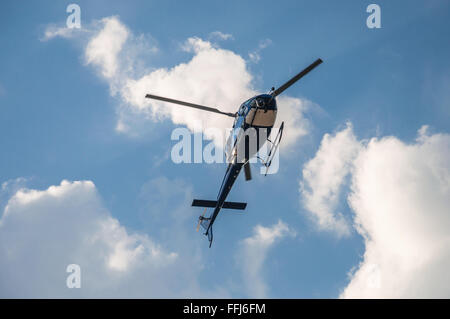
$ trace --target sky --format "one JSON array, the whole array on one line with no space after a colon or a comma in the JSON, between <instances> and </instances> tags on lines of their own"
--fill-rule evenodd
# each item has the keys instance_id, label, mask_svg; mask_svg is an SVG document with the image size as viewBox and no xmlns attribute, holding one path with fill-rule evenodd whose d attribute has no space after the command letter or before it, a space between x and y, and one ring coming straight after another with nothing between
<instances>
[{"instance_id":1,"label":"sky","mask_svg":"<svg viewBox=\"0 0 450 319\"><path fill-rule=\"evenodd\" d=\"M0 19L0 297L39 298L129 297L146 298L450 298L450 145L450 4L446 1L280 1L275 5L268 1L95 1L72 2L79 5L81 28L67 28L69 1L37 1L21 4L14 1L2 1ZM186 128L205 145L221 146L209 129L229 129L233 121L222 116L144 99L146 93L167 96L235 112L244 100L280 85L319 57L325 62L279 97L277 126L286 121L278 172L266 176L257 173L261 165L254 162L252 182L239 175L228 200L248 203L245 212L222 211L215 223L213 247L195 227L202 209L190 207L193 198L215 199L226 168L225 163L175 163L170 155L177 141L171 138L175 128ZM365 11L372 2L380 7L381 28L368 28L366 21L372 13ZM75 263L80 268L81 288L69 288L67 266Z\"/></svg>"}]
</instances>

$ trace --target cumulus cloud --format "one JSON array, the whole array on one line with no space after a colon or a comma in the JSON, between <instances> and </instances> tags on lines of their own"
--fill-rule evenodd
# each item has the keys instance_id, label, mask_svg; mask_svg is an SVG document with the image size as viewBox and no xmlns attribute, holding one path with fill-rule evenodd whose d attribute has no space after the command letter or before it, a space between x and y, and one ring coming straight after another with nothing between
<instances>
[{"instance_id":1,"label":"cumulus cloud","mask_svg":"<svg viewBox=\"0 0 450 319\"><path fill-rule=\"evenodd\" d=\"M197 282L199 264L197 259L187 261L184 254L164 248L147 235L129 231L105 209L94 184L89 181L63 181L60 185L52 186L45 190L38 190L21 188L9 199L0 220L0 288L0 297L176 297L227 296L222 290L205 291L200 288ZM78 264L81 268L81 289L67 289L66 284L66 267L70 264Z\"/></svg>"},{"instance_id":2,"label":"cumulus cloud","mask_svg":"<svg viewBox=\"0 0 450 319\"><path fill-rule=\"evenodd\" d=\"M194 132L203 132L207 139L214 139L218 147L224 142L213 135L207 128L215 128L225 130L232 127L232 119L216 114L144 98L147 93L165 96L218 108L227 112L235 112L242 102L258 93L253 86L253 77L244 58L234 52L219 47L211 42L195 37L188 38L180 48L192 55L189 61L167 68L152 68L148 60L149 54L156 51L155 46L150 45L138 46L143 35L134 35L116 16L105 18L98 22L89 34L84 54L86 63L93 66L99 71L99 75L109 83L112 95L120 98L119 115L116 130L122 133L136 135L131 118L136 117L149 119L155 122L170 119L174 124L185 125ZM276 125L280 125L281 119L285 120L284 146L291 145L307 132L308 123L303 114L311 104L309 101L284 95L279 100L278 120ZM211 36L229 40L230 35L214 31ZM135 61L141 61L145 53L147 62L140 62L138 68ZM268 46L268 41L262 41L259 47Z\"/></svg>"},{"instance_id":3,"label":"cumulus cloud","mask_svg":"<svg viewBox=\"0 0 450 319\"><path fill-rule=\"evenodd\" d=\"M238 255L238 261L242 269L243 280L246 290L247 296L254 298L268 298L268 288L264 279L263 269L264 263L271 248L281 239L287 236L295 236L295 232L288 227L289 226L280 220L277 224L275 224L270 227L266 227L259 225L255 226L252 236L245 239L241 242L241 249Z\"/></svg>"},{"instance_id":4,"label":"cumulus cloud","mask_svg":"<svg viewBox=\"0 0 450 319\"><path fill-rule=\"evenodd\" d=\"M145 99L145 94L150 93L211 106L226 112L235 112L238 105L246 99L259 93L252 86L253 77L247 68L246 61L239 55L231 51L215 47L212 43L201 39L193 37L188 39L182 47L186 51L195 54L189 62L180 64L169 69L158 69L137 79L128 79L122 89L121 94L123 100L137 110L146 114L155 120L170 118L174 124L183 124L195 132L203 132L207 138L213 139L214 137L208 127L218 128L224 131L232 126L232 120L219 115L157 101ZM284 96L279 98L279 116L278 123L285 119L286 133L284 145L290 145L307 132L307 122L303 114L309 105L308 101L290 97ZM216 141L219 146L221 141Z\"/></svg>"},{"instance_id":5,"label":"cumulus cloud","mask_svg":"<svg viewBox=\"0 0 450 319\"><path fill-rule=\"evenodd\" d=\"M18 190L22 188L26 185L27 179L22 177L20 177L15 179L11 179L1 183L0 192L0 212L3 211L9 200Z\"/></svg>"},{"instance_id":6,"label":"cumulus cloud","mask_svg":"<svg viewBox=\"0 0 450 319\"><path fill-rule=\"evenodd\" d=\"M351 274L351 281L342 293L341 297L410 298L450 298L450 278L447 273L450 266L450 135L444 134L428 135L426 128L422 128L415 143L407 144L394 137L387 137L380 140L372 139L355 160L355 171L352 177L352 190L349 196L349 203L355 213L355 221L359 232L364 237L366 249L363 260L355 272Z\"/></svg>"},{"instance_id":7,"label":"cumulus cloud","mask_svg":"<svg viewBox=\"0 0 450 319\"><path fill-rule=\"evenodd\" d=\"M412 143L406 143L395 137L373 138L365 143L356 140L350 126L332 137L326 136L315 158L322 158L323 163L317 166L330 174L327 178L331 185L338 185L342 180L342 167L352 167L343 169L345 174L350 171L351 183L346 195L349 205L354 212L353 222L356 230L363 237L365 244L365 251L362 262L349 273L350 281L340 295L344 298L426 298L431 297L446 298L450 296L450 281L447 273L450 266L450 134L429 134L426 125L419 130L417 139ZM335 198L336 191L330 191L330 185L318 185L315 191L307 194L327 194L323 198ZM339 156L347 153L345 165L332 165ZM309 162L305 167L310 171L313 166ZM328 148L328 156L324 156L324 150ZM338 135L342 138L341 143L337 143ZM341 168L328 170L327 167Z\"/></svg>"},{"instance_id":8,"label":"cumulus cloud","mask_svg":"<svg viewBox=\"0 0 450 319\"><path fill-rule=\"evenodd\" d=\"M351 226L348 220L346 220L342 214L336 211L341 189L345 181L345 177L350 173L353 161L360 150L361 144L354 136L351 123L347 123L346 128L338 132L334 136L326 133L315 156L303 166L303 179L300 184L300 190L304 206L310 213L312 218L316 223L319 229L333 231L339 236L348 236L351 231Z\"/></svg>"},{"instance_id":9,"label":"cumulus cloud","mask_svg":"<svg viewBox=\"0 0 450 319\"><path fill-rule=\"evenodd\" d=\"M252 76L247 72L245 62L241 57L230 51L214 48L209 42L196 38L189 38L183 48L195 54L191 61L176 66L170 69L158 69L138 79L128 79L121 92L123 100L135 109L148 114L155 120L169 118L176 124L183 124L193 131L200 132L208 127L224 129L232 127L232 119L202 111L157 101L145 99L145 94L150 93L217 107L226 112L236 112L236 106L246 98L256 93L250 87Z\"/></svg>"}]
</instances>

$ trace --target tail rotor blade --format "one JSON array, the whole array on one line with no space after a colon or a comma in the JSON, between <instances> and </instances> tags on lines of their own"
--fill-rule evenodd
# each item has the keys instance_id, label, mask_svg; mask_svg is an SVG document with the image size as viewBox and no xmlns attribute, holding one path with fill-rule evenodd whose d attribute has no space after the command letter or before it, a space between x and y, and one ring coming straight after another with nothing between
<instances>
[{"instance_id":1,"label":"tail rotor blade","mask_svg":"<svg viewBox=\"0 0 450 319\"><path fill-rule=\"evenodd\" d=\"M322 63L323 61L319 58L314 62L295 76L278 88L272 92L272 96L275 97L282 93L284 91L292 85L311 71L316 67Z\"/></svg>"},{"instance_id":2,"label":"tail rotor blade","mask_svg":"<svg viewBox=\"0 0 450 319\"><path fill-rule=\"evenodd\" d=\"M205 207L205 208L202 215L200 216L198 222L196 230L198 232L202 221L207 209L207 207Z\"/></svg>"}]
</instances>

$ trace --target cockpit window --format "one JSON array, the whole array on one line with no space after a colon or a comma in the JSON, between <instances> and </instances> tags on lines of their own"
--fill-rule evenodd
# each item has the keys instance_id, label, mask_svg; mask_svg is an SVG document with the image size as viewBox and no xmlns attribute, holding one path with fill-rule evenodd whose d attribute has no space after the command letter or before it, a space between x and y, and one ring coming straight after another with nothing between
<instances>
[{"instance_id":1,"label":"cockpit window","mask_svg":"<svg viewBox=\"0 0 450 319\"><path fill-rule=\"evenodd\" d=\"M265 106L265 100L262 98L257 98L256 101L257 107L260 107L261 108Z\"/></svg>"},{"instance_id":2,"label":"cockpit window","mask_svg":"<svg viewBox=\"0 0 450 319\"><path fill-rule=\"evenodd\" d=\"M270 96L260 96L253 98L250 102L249 106L253 108L263 108L276 109L276 102L274 98Z\"/></svg>"},{"instance_id":3,"label":"cockpit window","mask_svg":"<svg viewBox=\"0 0 450 319\"><path fill-rule=\"evenodd\" d=\"M245 110L245 104L246 103L242 104L239 110L239 114L242 114L240 115L244 114Z\"/></svg>"}]
</instances>

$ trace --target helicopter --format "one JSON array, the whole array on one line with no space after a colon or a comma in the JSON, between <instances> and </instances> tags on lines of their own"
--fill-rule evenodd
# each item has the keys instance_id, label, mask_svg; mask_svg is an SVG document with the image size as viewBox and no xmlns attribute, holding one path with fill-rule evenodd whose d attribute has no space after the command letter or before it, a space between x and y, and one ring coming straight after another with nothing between
<instances>
[{"instance_id":1,"label":"helicopter","mask_svg":"<svg viewBox=\"0 0 450 319\"><path fill-rule=\"evenodd\" d=\"M145 94L147 98L198 109L234 118L233 128L225 146L225 151L228 165L216 200L206 200L194 199L191 206L204 208L203 214L198 217L197 233L201 225L211 247L213 240L213 225L221 209L245 210L247 203L226 201L228 195L242 168L244 168L245 180L248 181L252 179L251 175L250 160L267 141L271 145L266 159L261 161L266 168L266 175L278 148L283 134L284 122L280 125L277 135L273 140L268 139L275 122L277 113L277 106L276 97L323 62L320 57L311 64L275 90L273 86L268 94L259 94L243 102L236 113L223 112L216 108L188 102L150 94ZM213 208L213 212L205 218L207 208Z\"/></svg>"}]
</instances>

